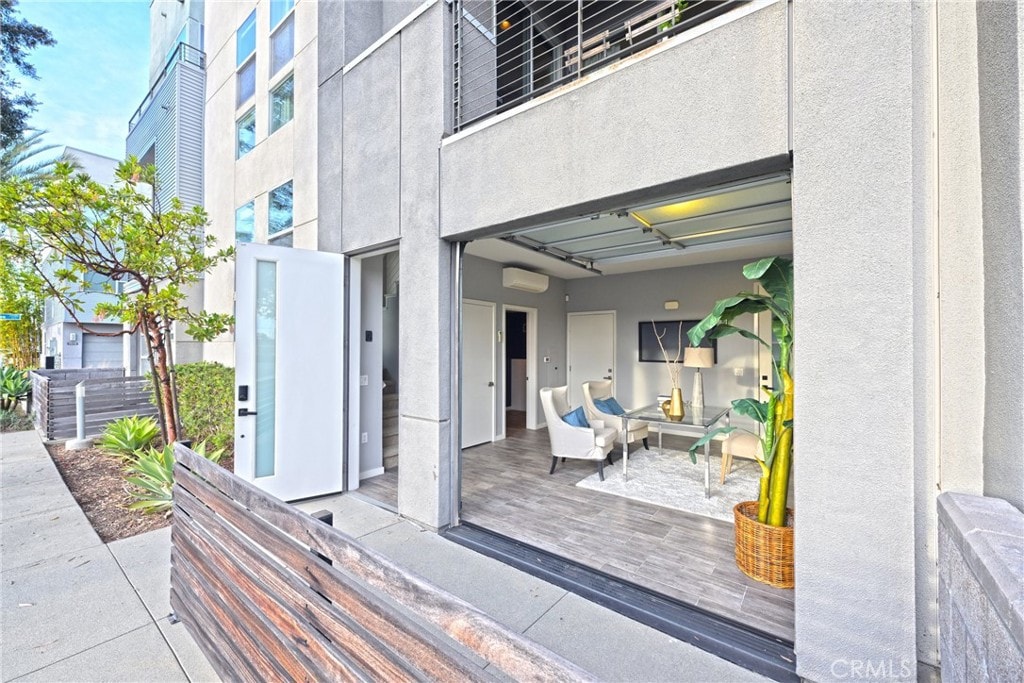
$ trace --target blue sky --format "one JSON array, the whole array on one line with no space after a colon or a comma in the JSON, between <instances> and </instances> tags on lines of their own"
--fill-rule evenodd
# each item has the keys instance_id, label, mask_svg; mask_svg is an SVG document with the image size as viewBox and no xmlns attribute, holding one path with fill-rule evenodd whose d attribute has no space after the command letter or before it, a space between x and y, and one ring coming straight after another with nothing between
<instances>
[{"instance_id":1,"label":"blue sky","mask_svg":"<svg viewBox=\"0 0 1024 683\"><path fill-rule=\"evenodd\" d=\"M70 146L119 159L124 157L124 145L129 120L148 90L148 43L149 37L148 0L111 0L99 2L71 0L20 0L16 8L24 18L50 30L57 42L55 47L40 47L30 54L30 62L35 65L40 80L25 80L26 89L35 94L40 106L28 119L31 127L48 131L47 143Z\"/></svg>"}]
</instances>

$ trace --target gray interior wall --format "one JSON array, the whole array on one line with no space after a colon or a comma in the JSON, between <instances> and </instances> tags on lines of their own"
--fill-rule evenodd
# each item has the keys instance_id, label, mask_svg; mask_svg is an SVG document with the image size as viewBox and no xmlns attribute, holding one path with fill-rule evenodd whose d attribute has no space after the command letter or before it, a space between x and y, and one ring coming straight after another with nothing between
<instances>
[{"instance_id":1,"label":"gray interior wall","mask_svg":"<svg viewBox=\"0 0 1024 683\"><path fill-rule=\"evenodd\" d=\"M362 261L360 341L360 375L368 377L366 386L360 386L360 432L367 435L367 442L361 444L359 458L360 475L364 477L368 473L377 474L376 470L383 467L382 443L383 405L383 310L382 306L383 290L383 256L368 257ZM372 334L372 339L367 342L366 333Z\"/></svg>"},{"instance_id":2,"label":"gray interior wall","mask_svg":"<svg viewBox=\"0 0 1024 683\"><path fill-rule=\"evenodd\" d=\"M914 8L909 4L846 5L839 3L797 3L793 5L793 214L798 358L794 409L799 421L794 440L796 491L801 503L795 546L796 591L795 599L797 674L812 680L833 680L840 677L833 665L840 659L890 663L894 680L916 680L917 628L915 605L915 408L928 370L917 365L915 347L933 340L915 338L914 316L930 314L916 307L915 293L928 282L915 263L919 225L914 194L915 180L930 160L926 150L914 149L915 128L931 121L915 90L915 75L929 66L915 63L915 33Z\"/></svg>"},{"instance_id":3,"label":"gray interior wall","mask_svg":"<svg viewBox=\"0 0 1024 683\"><path fill-rule=\"evenodd\" d=\"M982 217L983 223L986 338L985 372L989 380L985 386L984 495L1003 498L1024 511L1024 403L1020 399L1024 394L1024 235L1021 222L1024 197L1022 178L1021 66L1022 62L1021 30L1024 25L1024 6L1011 2L978 2L979 113L982 166Z\"/></svg>"},{"instance_id":4,"label":"gray interior wall","mask_svg":"<svg viewBox=\"0 0 1024 683\"><path fill-rule=\"evenodd\" d=\"M504 288L502 284L502 264L485 259L467 255L463 263L463 297L496 303L499 328L504 331L503 305L519 305L537 309L537 388L564 385L566 380L565 360L566 348L566 308L565 297L568 281L554 277L550 278L548 291L537 294ZM503 422L505 388L501 372L504 362L504 344L498 344L495 351L496 385L496 395L500 399L495 408L495 424L501 426ZM538 395L534 397L539 424L543 424L544 418ZM549 358L550 362L544 363L545 357Z\"/></svg>"},{"instance_id":5,"label":"gray interior wall","mask_svg":"<svg viewBox=\"0 0 1024 683\"><path fill-rule=\"evenodd\" d=\"M659 394L668 394L671 387L665 363L638 362L638 324L655 320L700 320L709 313L717 300L750 288L750 282L742 276L742 267L747 261L648 271L621 275L568 280L566 290L569 296L567 312L616 310L616 397L625 407L640 407L654 402ZM718 341L717 365L702 371L706 406L727 406L732 399L757 396L757 343L735 335ZM692 400L693 369L682 368L680 383L686 401ZM736 320L737 327L754 330L753 315ZM678 300L679 310L665 311L664 301ZM743 377L737 377L733 371L738 368L743 368ZM684 329L683 345L688 345Z\"/></svg>"},{"instance_id":6,"label":"gray interior wall","mask_svg":"<svg viewBox=\"0 0 1024 683\"><path fill-rule=\"evenodd\" d=\"M569 93L543 100L509 118L484 123L444 142L441 151L443 235L455 235L637 191L788 153L787 4L776 3L701 35L587 82Z\"/></svg>"}]
</instances>

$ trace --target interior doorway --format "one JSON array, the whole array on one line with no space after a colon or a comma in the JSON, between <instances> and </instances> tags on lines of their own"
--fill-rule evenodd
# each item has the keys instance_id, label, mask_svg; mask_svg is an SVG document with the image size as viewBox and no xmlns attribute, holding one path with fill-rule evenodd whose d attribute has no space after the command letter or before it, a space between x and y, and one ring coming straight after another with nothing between
<instances>
[{"instance_id":1,"label":"interior doorway","mask_svg":"<svg viewBox=\"0 0 1024 683\"><path fill-rule=\"evenodd\" d=\"M612 381L613 393L615 386L615 359L616 315L615 311L594 311L582 313L569 313L567 317L567 332L568 348L567 352L569 399L570 406L582 405L582 382L601 378Z\"/></svg>"},{"instance_id":2,"label":"interior doorway","mask_svg":"<svg viewBox=\"0 0 1024 683\"><path fill-rule=\"evenodd\" d=\"M538 413L537 360L537 308L505 304L503 308L503 345L502 382L503 392L501 413L503 417L502 437L506 437L513 428L535 430L539 428Z\"/></svg>"},{"instance_id":3,"label":"interior doorway","mask_svg":"<svg viewBox=\"0 0 1024 683\"><path fill-rule=\"evenodd\" d=\"M349 490L354 490L387 507L397 509L397 489L400 461L399 425L400 369L400 313L399 252L393 249L353 258L350 274L349 377L349 451L347 481Z\"/></svg>"},{"instance_id":4,"label":"interior doorway","mask_svg":"<svg viewBox=\"0 0 1024 683\"><path fill-rule=\"evenodd\" d=\"M461 423L461 441L463 448L491 442L495 439L495 420L496 394L495 369L496 307L493 302L464 299L462 315L463 342L462 349L463 397Z\"/></svg>"}]
</instances>

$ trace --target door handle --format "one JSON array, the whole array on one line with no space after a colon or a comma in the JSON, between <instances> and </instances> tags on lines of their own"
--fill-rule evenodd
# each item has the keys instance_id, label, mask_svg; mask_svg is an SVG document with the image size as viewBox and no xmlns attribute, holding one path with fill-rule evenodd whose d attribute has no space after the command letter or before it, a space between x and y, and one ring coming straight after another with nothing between
<instances>
[{"instance_id":1,"label":"door handle","mask_svg":"<svg viewBox=\"0 0 1024 683\"><path fill-rule=\"evenodd\" d=\"M604 376L603 379L610 380L612 379L612 376L610 375L606 376Z\"/></svg>"},{"instance_id":2,"label":"door handle","mask_svg":"<svg viewBox=\"0 0 1024 683\"><path fill-rule=\"evenodd\" d=\"M257 415L257 411L252 411L247 408L238 408L238 416L243 417L248 416Z\"/></svg>"},{"instance_id":3,"label":"door handle","mask_svg":"<svg viewBox=\"0 0 1024 683\"><path fill-rule=\"evenodd\" d=\"M495 382L493 381L489 381L487 385L489 387L493 387L495 386Z\"/></svg>"}]
</instances>

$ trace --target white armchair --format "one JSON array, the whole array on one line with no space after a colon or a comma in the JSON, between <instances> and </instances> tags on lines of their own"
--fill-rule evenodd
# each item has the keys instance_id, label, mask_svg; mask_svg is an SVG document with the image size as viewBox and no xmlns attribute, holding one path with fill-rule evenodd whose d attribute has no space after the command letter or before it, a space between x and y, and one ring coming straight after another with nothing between
<instances>
[{"instance_id":1,"label":"white armchair","mask_svg":"<svg viewBox=\"0 0 1024 683\"><path fill-rule=\"evenodd\" d=\"M588 422L601 421L606 425L615 427L618 441L622 442L631 443L641 439L645 449L649 449L648 442L649 426L648 422L630 420L628 432L623 434L621 427L622 420L620 416L605 413L596 408L595 399L606 399L611 397L612 382L608 380L593 380L582 383L584 407Z\"/></svg>"},{"instance_id":2,"label":"white armchair","mask_svg":"<svg viewBox=\"0 0 1024 683\"><path fill-rule=\"evenodd\" d=\"M553 388L543 387L539 392L551 443L552 461L550 474L554 473L559 458L570 458L597 461L599 479L604 480L603 468L604 462L613 448L618 430L613 427L606 427L602 421L591 422L589 428L572 426L563 420L562 416L570 411L567 396L567 386Z\"/></svg>"}]
</instances>

